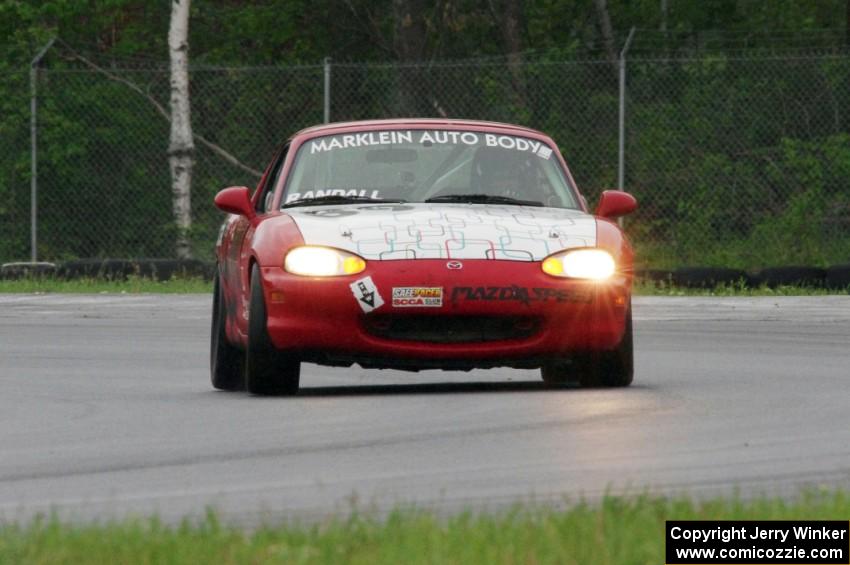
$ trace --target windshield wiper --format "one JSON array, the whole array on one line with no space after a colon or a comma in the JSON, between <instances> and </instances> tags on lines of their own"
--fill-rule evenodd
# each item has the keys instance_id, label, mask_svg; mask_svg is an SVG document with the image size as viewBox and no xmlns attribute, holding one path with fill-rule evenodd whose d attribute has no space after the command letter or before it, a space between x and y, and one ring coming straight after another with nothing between
<instances>
[{"instance_id":1,"label":"windshield wiper","mask_svg":"<svg viewBox=\"0 0 850 565\"><path fill-rule=\"evenodd\" d=\"M296 200L282 205L281 208L285 208L301 206L325 205L359 203L403 203L407 201L400 199L371 198L366 196L352 195L328 195L311 198Z\"/></svg>"},{"instance_id":2,"label":"windshield wiper","mask_svg":"<svg viewBox=\"0 0 850 565\"><path fill-rule=\"evenodd\" d=\"M522 200L509 197L483 194L449 194L432 197L425 200L426 203L452 202L465 203L503 204L512 205L533 206L542 207L543 203L538 201Z\"/></svg>"}]
</instances>

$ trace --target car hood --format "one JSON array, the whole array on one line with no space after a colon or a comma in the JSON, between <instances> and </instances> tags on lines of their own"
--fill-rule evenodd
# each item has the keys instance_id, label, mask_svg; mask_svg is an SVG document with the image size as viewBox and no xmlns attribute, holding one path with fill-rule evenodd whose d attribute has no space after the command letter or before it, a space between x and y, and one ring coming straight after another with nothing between
<instances>
[{"instance_id":1,"label":"car hood","mask_svg":"<svg viewBox=\"0 0 850 565\"><path fill-rule=\"evenodd\" d=\"M559 250L579 247L594 246L596 242L596 219L583 211L554 208L481 204L406 203L402 204L357 204L338 206L316 206L292 208L284 211L296 222L306 244L329 246L349 251L371 260L416 259L491 259L525 261L539 260Z\"/></svg>"}]
</instances>

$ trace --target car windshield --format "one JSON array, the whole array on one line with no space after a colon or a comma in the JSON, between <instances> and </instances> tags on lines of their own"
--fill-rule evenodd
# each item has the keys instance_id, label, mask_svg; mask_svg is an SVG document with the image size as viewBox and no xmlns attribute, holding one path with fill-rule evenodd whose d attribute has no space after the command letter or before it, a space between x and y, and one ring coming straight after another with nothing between
<instances>
[{"instance_id":1,"label":"car windshield","mask_svg":"<svg viewBox=\"0 0 850 565\"><path fill-rule=\"evenodd\" d=\"M315 203L340 203L341 198L328 199L327 196L351 197L352 202L361 202L367 198L378 200L402 200L408 202L451 202L579 208L574 192L552 148L538 140L516 136L475 131L439 130L389 130L350 133L314 138L301 145L285 187L282 206L306 205L308 200L317 199Z\"/></svg>"}]
</instances>

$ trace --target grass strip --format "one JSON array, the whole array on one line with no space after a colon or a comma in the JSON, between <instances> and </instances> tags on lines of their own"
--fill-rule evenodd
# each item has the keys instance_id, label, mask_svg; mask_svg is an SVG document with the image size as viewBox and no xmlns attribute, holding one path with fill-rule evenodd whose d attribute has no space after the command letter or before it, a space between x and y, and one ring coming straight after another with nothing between
<instances>
[{"instance_id":1,"label":"grass strip","mask_svg":"<svg viewBox=\"0 0 850 565\"><path fill-rule=\"evenodd\" d=\"M199 277L195 278L176 277L165 281L160 281L144 277L132 276L124 280L112 280L100 278L62 279L51 277L31 277L8 280L0 280L0 293L89 293L128 294L149 293L172 294L203 293L208 294L212 292L212 282Z\"/></svg>"},{"instance_id":2,"label":"grass strip","mask_svg":"<svg viewBox=\"0 0 850 565\"><path fill-rule=\"evenodd\" d=\"M111 280L99 278L87 278L66 280L53 277L32 277L13 280L0 280L0 293L89 293L126 294L149 293L174 294L198 293L207 294L212 293L212 282L201 278L176 277L165 281L159 281L149 278L132 276L125 280ZM773 288L765 286L749 287L745 283L733 284L721 284L711 288L689 288L672 285L668 283L636 280L633 293L637 296L719 296L723 297L740 296L811 296L842 295L850 293L850 289L839 290L799 286L781 286Z\"/></svg>"},{"instance_id":3,"label":"grass strip","mask_svg":"<svg viewBox=\"0 0 850 565\"><path fill-rule=\"evenodd\" d=\"M734 497L698 501L685 497L607 497L597 504L580 503L562 511L543 506L521 506L497 513L468 512L443 519L428 511L398 510L381 519L355 513L316 524L287 523L248 531L222 524L212 511L200 522L185 521L179 526L167 526L155 519L122 521L95 525L66 525L54 519L37 520L26 526L10 525L0 527L0 563L172 563L330 563L379 564L418 563L653 564L664 563L664 522L669 519L720 520L788 520L821 519L846 520L850 515L850 495L840 491L808 491L791 500L769 497L745 500Z\"/></svg>"}]
</instances>

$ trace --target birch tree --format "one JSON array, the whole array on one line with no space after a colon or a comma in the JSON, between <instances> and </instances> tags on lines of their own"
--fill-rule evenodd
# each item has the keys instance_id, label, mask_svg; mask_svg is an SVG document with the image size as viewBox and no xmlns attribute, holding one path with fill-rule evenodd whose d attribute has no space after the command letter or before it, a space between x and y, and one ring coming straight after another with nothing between
<instances>
[{"instance_id":1,"label":"birch tree","mask_svg":"<svg viewBox=\"0 0 850 565\"><path fill-rule=\"evenodd\" d=\"M173 212L178 231L176 243L176 257L183 259L192 257L188 235L191 228L191 188L194 148L191 122L188 67L188 33L189 13L191 0L172 0L172 5L168 38L170 61L170 109L171 117L170 140L168 154L172 185Z\"/></svg>"}]
</instances>

